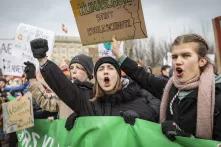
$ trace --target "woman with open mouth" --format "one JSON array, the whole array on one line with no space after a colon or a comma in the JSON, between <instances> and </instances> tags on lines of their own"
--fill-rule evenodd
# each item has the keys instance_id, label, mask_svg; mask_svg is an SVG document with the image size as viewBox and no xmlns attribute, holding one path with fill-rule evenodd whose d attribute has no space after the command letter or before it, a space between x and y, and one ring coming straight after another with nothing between
<instances>
[{"instance_id":1,"label":"woman with open mouth","mask_svg":"<svg viewBox=\"0 0 221 147\"><path fill-rule=\"evenodd\" d=\"M88 96L84 95L85 91L84 88L78 88L75 82L73 83L69 80L65 76L61 71L58 66L51 61L47 59L46 54L48 46L44 43L48 40L42 39L35 39L30 42L32 51L34 57L38 59L42 76L50 87L58 96L62 101L75 111L78 116L122 116L126 122L132 125L135 123L135 119L138 118L156 122L159 116L155 109L158 104L149 102L147 98L143 97L139 86L135 82L131 82L130 84L125 87L122 86L121 79L121 71L119 66L117 62L114 58L110 57L103 57L98 60L95 65L94 70L95 84L94 93ZM73 120L70 116L70 122L74 122L77 116L73 116Z\"/></svg>"},{"instance_id":2,"label":"woman with open mouth","mask_svg":"<svg viewBox=\"0 0 221 147\"><path fill-rule=\"evenodd\" d=\"M200 36L196 34L185 34L187 35L178 36L172 44L172 61L173 75L167 83L164 90L165 81L160 80L149 73L145 73L144 69L138 67L136 63L124 55L120 54L118 47L119 43L114 40L113 51L125 73L141 85L141 87L151 92L156 96L162 97L160 112L160 122L162 125L162 132L171 140L176 140L175 136L195 136L199 138L217 140L221 141L221 76L214 74L213 66L209 61L208 57L206 56L209 49L206 41Z\"/></svg>"},{"instance_id":3,"label":"woman with open mouth","mask_svg":"<svg viewBox=\"0 0 221 147\"><path fill-rule=\"evenodd\" d=\"M201 36L194 34L188 34L186 35L178 36L172 45L172 56L173 76L168 82L165 89L162 99L160 116L160 120L162 124L162 131L169 139L174 140L176 135L185 136L195 136L199 138L208 139L221 140L221 75L215 75L213 66L210 62L208 57L206 56L209 49L207 43Z\"/></svg>"},{"instance_id":4,"label":"woman with open mouth","mask_svg":"<svg viewBox=\"0 0 221 147\"><path fill-rule=\"evenodd\" d=\"M119 66L116 60L111 57L102 57L96 62L94 70L95 76L95 95L92 101L96 101L102 103L111 104L111 113L108 115L118 115L121 113L122 115L127 114L132 115L137 114L134 116L147 120L154 121L156 122L158 118L157 117L158 115L150 105L152 105L151 102L147 101L146 98L142 97L141 91L139 86L134 82L130 83L127 87L122 87L121 78L121 71ZM134 119L133 122L134 124Z\"/></svg>"}]
</instances>

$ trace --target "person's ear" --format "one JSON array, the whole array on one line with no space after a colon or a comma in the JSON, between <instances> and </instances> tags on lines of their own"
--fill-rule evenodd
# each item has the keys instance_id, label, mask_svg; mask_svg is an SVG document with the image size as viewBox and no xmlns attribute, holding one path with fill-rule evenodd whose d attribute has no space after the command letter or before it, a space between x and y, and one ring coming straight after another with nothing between
<instances>
[{"instance_id":1,"label":"person's ear","mask_svg":"<svg viewBox=\"0 0 221 147\"><path fill-rule=\"evenodd\" d=\"M206 65L208 61L207 60L206 58L200 58L199 61L199 66L202 67Z\"/></svg>"}]
</instances>

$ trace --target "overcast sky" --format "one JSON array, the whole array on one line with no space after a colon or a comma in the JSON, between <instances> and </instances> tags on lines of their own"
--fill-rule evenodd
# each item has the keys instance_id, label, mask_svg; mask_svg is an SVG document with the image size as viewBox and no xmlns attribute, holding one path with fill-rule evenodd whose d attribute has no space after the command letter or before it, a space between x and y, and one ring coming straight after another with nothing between
<instances>
[{"instance_id":1,"label":"overcast sky","mask_svg":"<svg viewBox=\"0 0 221 147\"><path fill-rule=\"evenodd\" d=\"M198 33L202 33L202 27L208 33L207 38L213 38L212 23L211 19L217 16L221 16L221 0L141 0L144 14L145 21L148 33L149 36L153 36L157 39L164 39L169 40L182 33L191 31ZM16 28L20 22L44 28L53 31L57 34L62 34L61 27L62 23L66 25L68 29L70 35L79 36L78 30L76 26L75 20L68 0L0 0L0 39L5 38L14 38L16 29Z\"/></svg>"}]
</instances>

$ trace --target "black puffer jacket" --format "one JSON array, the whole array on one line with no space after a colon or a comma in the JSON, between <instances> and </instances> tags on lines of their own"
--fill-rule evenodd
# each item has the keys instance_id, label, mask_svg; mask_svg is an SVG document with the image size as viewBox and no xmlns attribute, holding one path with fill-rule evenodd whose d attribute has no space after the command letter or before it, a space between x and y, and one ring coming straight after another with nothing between
<instances>
[{"instance_id":1,"label":"black puffer jacket","mask_svg":"<svg viewBox=\"0 0 221 147\"><path fill-rule=\"evenodd\" d=\"M178 98L174 100L173 105L173 115L170 114L169 104L168 106L167 111L167 120L171 120L176 122L183 130L191 134L195 135L196 129L196 118L197 104L198 88L194 89L180 101ZM163 78L158 78L146 72L141 68L139 68L135 62L129 58L126 58L122 64L121 67L127 75L137 82L138 82L141 87L149 91L154 95L160 99L163 93L163 90L167 82L168 81L161 79ZM216 83L215 88L216 86L215 93L215 103L214 118L213 139L221 141L221 83ZM173 85L172 87L169 94L169 103L174 96L177 92L177 90Z\"/></svg>"},{"instance_id":2,"label":"black puffer jacket","mask_svg":"<svg viewBox=\"0 0 221 147\"><path fill-rule=\"evenodd\" d=\"M92 87L90 88L82 85L78 86L77 84L73 83L65 77L58 67L52 62L49 60L41 70L42 75L47 83L58 96L71 108L81 116L120 116L120 111L133 110L139 114L140 118L152 121L156 121L157 113L149 105L148 101L142 97L141 92L139 86L134 82L130 84L125 88L111 95L105 95L98 100L93 102L88 100L93 97L92 92Z\"/></svg>"},{"instance_id":3,"label":"black puffer jacket","mask_svg":"<svg viewBox=\"0 0 221 147\"><path fill-rule=\"evenodd\" d=\"M153 109L156 114L156 118L155 118L157 121L158 123L159 119L160 105L161 102L160 99L159 99L154 96L148 91L144 89L141 89L141 93L142 97L144 97L146 100L148 104L148 106L149 106Z\"/></svg>"}]
</instances>

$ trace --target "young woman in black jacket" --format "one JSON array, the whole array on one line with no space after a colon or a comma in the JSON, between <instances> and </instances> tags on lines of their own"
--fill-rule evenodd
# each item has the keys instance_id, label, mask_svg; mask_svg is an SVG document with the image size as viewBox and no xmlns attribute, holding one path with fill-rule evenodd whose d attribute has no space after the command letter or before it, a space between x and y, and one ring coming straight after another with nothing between
<instances>
[{"instance_id":1,"label":"young woman in black jacket","mask_svg":"<svg viewBox=\"0 0 221 147\"><path fill-rule=\"evenodd\" d=\"M114 43L113 52L119 60L121 67L127 75L140 84L142 88L146 89L156 96L162 97L160 112L160 121L162 124L162 131L170 140L174 140L176 136L194 136L205 139L212 139L221 141L221 75L214 75L214 69L207 56L206 56L209 48L205 40L201 36L194 34L185 34L187 35L178 36L172 45L172 61L173 75L167 83L164 91L164 87L166 82L159 79L150 74L145 72L144 69L138 67L134 61L119 53L118 47L119 43L114 39Z\"/></svg>"},{"instance_id":2,"label":"young woman in black jacket","mask_svg":"<svg viewBox=\"0 0 221 147\"><path fill-rule=\"evenodd\" d=\"M133 82L125 88L123 88L120 81L121 75L120 68L116 60L110 57L103 57L98 60L95 65L94 71L95 79L95 90L93 94L89 94L85 92L86 88L78 88L76 84L71 82L66 78L58 67L52 62L46 58L46 53L48 49L47 40L43 39L36 39L30 42L31 47L34 57L37 58L41 66L41 71L42 75L47 83L56 94L71 108L80 116L118 116L122 115L125 121L131 124L134 124L135 118L139 118L152 121L156 121L158 118L157 112L153 108L149 106L149 103L146 98L143 98L139 88L137 84Z\"/></svg>"}]
</instances>

